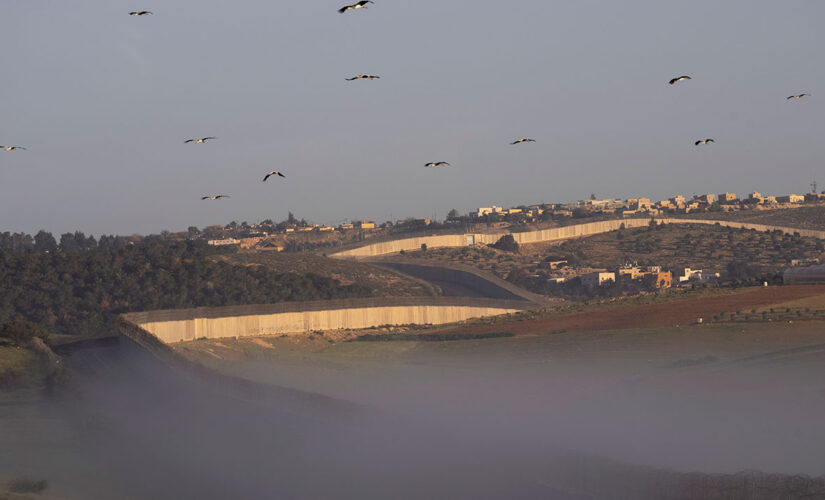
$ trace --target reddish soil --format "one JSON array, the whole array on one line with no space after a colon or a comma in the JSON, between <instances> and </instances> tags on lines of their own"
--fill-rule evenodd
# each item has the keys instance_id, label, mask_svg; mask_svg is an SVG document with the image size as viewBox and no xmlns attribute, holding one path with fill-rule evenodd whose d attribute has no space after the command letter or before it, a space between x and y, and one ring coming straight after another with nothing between
<instances>
[{"instance_id":1,"label":"reddish soil","mask_svg":"<svg viewBox=\"0 0 825 500\"><path fill-rule=\"evenodd\" d=\"M802 285L800 286L777 286L765 288L753 288L729 294L675 300L668 302L620 307L615 309L576 313L507 323L506 330L517 335L531 335L563 331L585 331L664 327L692 324L700 317L709 318L720 314L739 311L748 311L762 307L818 295L825 294L825 285ZM473 326L452 330L448 333L471 332L476 333L502 331L502 323Z\"/></svg>"}]
</instances>

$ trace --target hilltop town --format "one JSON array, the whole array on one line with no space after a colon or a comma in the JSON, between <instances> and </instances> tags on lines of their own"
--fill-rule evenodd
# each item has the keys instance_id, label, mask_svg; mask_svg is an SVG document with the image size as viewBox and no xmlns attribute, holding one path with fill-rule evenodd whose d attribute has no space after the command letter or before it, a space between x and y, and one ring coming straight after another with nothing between
<instances>
[{"instance_id":1,"label":"hilltop town","mask_svg":"<svg viewBox=\"0 0 825 500\"><path fill-rule=\"evenodd\" d=\"M520 227L547 228L597 220L665 216L704 216L708 218L735 218L737 214L825 206L825 190L821 193L795 194L776 196L753 192L742 198L734 193L692 195L689 199L681 194L659 202L643 197L625 199L599 199L594 195L574 203L546 203L516 206L507 208L495 205L480 207L466 214L453 209L442 222L424 217L381 222L362 220L343 223L336 226L314 224L295 218L291 213L287 219L277 223L269 219L256 224L232 222L224 226L214 225L199 229L191 226L187 232L168 234L173 238L184 239L201 238L216 246L236 246L244 250L263 251L296 251L341 246L368 239L402 237L406 234L448 232L480 232L510 228L516 230Z\"/></svg>"}]
</instances>

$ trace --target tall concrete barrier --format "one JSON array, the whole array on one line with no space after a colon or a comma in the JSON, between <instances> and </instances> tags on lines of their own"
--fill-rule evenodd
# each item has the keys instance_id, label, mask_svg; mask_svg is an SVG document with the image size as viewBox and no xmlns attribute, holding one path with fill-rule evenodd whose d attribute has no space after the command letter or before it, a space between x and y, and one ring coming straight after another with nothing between
<instances>
[{"instance_id":1,"label":"tall concrete barrier","mask_svg":"<svg viewBox=\"0 0 825 500\"><path fill-rule=\"evenodd\" d=\"M795 228L791 227L739 222L718 220L696 219L656 218L657 223L676 224L693 224L716 225L723 227L754 230L760 232L772 232L777 231L788 235L799 234L800 236L809 237L820 239L825 239L825 231Z\"/></svg>"},{"instance_id":2,"label":"tall concrete barrier","mask_svg":"<svg viewBox=\"0 0 825 500\"><path fill-rule=\"evenodd\" d=\"M472 298L407 297L403 298L360 299L332 301L296 302L263 305L155 311L123 314L121 321L139 328L120 330L131 337L141 331L148 332L155 340L143 337L133 339L145 346L157 346L157 341L165 344L204 338L220 338L265 335L298 335L313 331L368 328L385 325L404 325L408 324L435 325L462 321L468 319L513 313L537 307L530 302Z\"/></svg>"},{"instance_id":3,"label":"tall concrete barrier","mask_svg":"<svg viewBox=\"0 0 825 500\"><path fill-rule=\"evenodd\" d=\"M452 248L470 246L477 244L492 244L506 234L511 234L517 243L526 244L557 241L590 236L618 230L622 226L629 228L645 227L650 224L651 218L631 218L629 219L618 219L573 225L537 231L490 233L473 233L450 235L428 236L385 241L354 248L331 254L330 257L337 258L365 259L408 251L420 250L423 244L431 249L440 248ZM725 227L751 229L758 231L779 231L785 234L797 234L804 236L825 239L825 231L813 230L779 226L717 220L666 218L655 218L656 223L719 225Z\"/></svg>"},{"instance_id":4,"label":"tall concrete barrier","mask_svg":"<svg viewBox=\"0 0 825 500\"><path fill-rule=\"evenodd\" d=\"M379 242L331 254L330 257L363 259L407 251L420 250L423 244L429 248L443 248L471 246L477 244L493 244L506 234L511 234L519 244L526 244L560 240L588 236L618 230L623 224L626 228L643 227L651 223L649 218L642 219L610 220L561 227L544 230L512 233L505 232L497 233L475 233L427 236Z\"/></svg>"}]
</instances>

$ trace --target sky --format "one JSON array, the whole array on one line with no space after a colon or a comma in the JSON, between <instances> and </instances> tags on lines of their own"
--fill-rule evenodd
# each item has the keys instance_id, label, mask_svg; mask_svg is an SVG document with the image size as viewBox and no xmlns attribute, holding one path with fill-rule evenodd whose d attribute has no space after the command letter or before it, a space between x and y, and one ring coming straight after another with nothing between
<instances>
[{"instance_id":1,"label":"sky","mask_svg":"<svg viewBox=\"0 0 825 500\"><path fill-rule=\"evenodd\" d=\"M238 1L5 0L0 25L0 144L26 146L26 151L0 151L0 231L37 231L129 234L184 230L189 226L285 219L289 211L317 224L443 216L453 207L464 213L481 206L577 201L590 196L665 198L679 194L759 191L776 195L805 192L815 178L825 187L823 60L825 3L820 0L605 1L378 0L365 10L336 13L344 1ZM379 80L344 81L360 73L379 75ZM268 170L281 170L287 177L260 181ZM184 144L184 139L217 136L207 144ZM199 199L213 193L232 196L214 203ZM671 86L666 82L684 73L694 79ZM430 169L424 163L444 160L452 166ZM128 11L153 10L152 16L130 17ZM525 136L537 142L512 146L508 143ZM693 142L712 137L717 142L695 148ZM788 101L784 97L805 92L812 97Z\"/></svg>"}]
</instances>

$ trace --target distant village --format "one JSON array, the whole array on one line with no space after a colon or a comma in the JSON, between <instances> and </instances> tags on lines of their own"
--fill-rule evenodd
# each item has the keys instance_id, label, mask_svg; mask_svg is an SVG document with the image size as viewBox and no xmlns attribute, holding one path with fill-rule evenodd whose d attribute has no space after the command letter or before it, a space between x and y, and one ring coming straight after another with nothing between
<instances>
[{"instance_id":1,"label":"distant village","mask_svg":"<svg viewBox=\"0 0 825 500\"><path fill-rule=\"evenodd\" d=\"M825 202L825 192L800 195L769 196L758 192L749 193L744 199L733 193L695 195L690 198L680 195L664 200L654 201L649 198L611 199L598 199L594 196L574 203L525 205L507 208L494 205L482 207L463 215L453 209L441 223L427 218L419 219L411 218L381 223L366 220L343 223L336 226L311 224L293 217L278 223L268 220L255 224L233 222L225 226L219 225L208 226L202 230L193 227L186 233L175 233L176 238L200 238L215 246L234 246L251 251L272 251L297 250L321 246L335 246L348 242L395 235L402 237L403 233L427 230L454 230L459 227L468 232L524 225L553 226L577 223L581 219L596 218L600 219L689 214L708 212L731 212L743 210L762 210L794 207L807 203Z\"/></svg>"}]
</instances>

